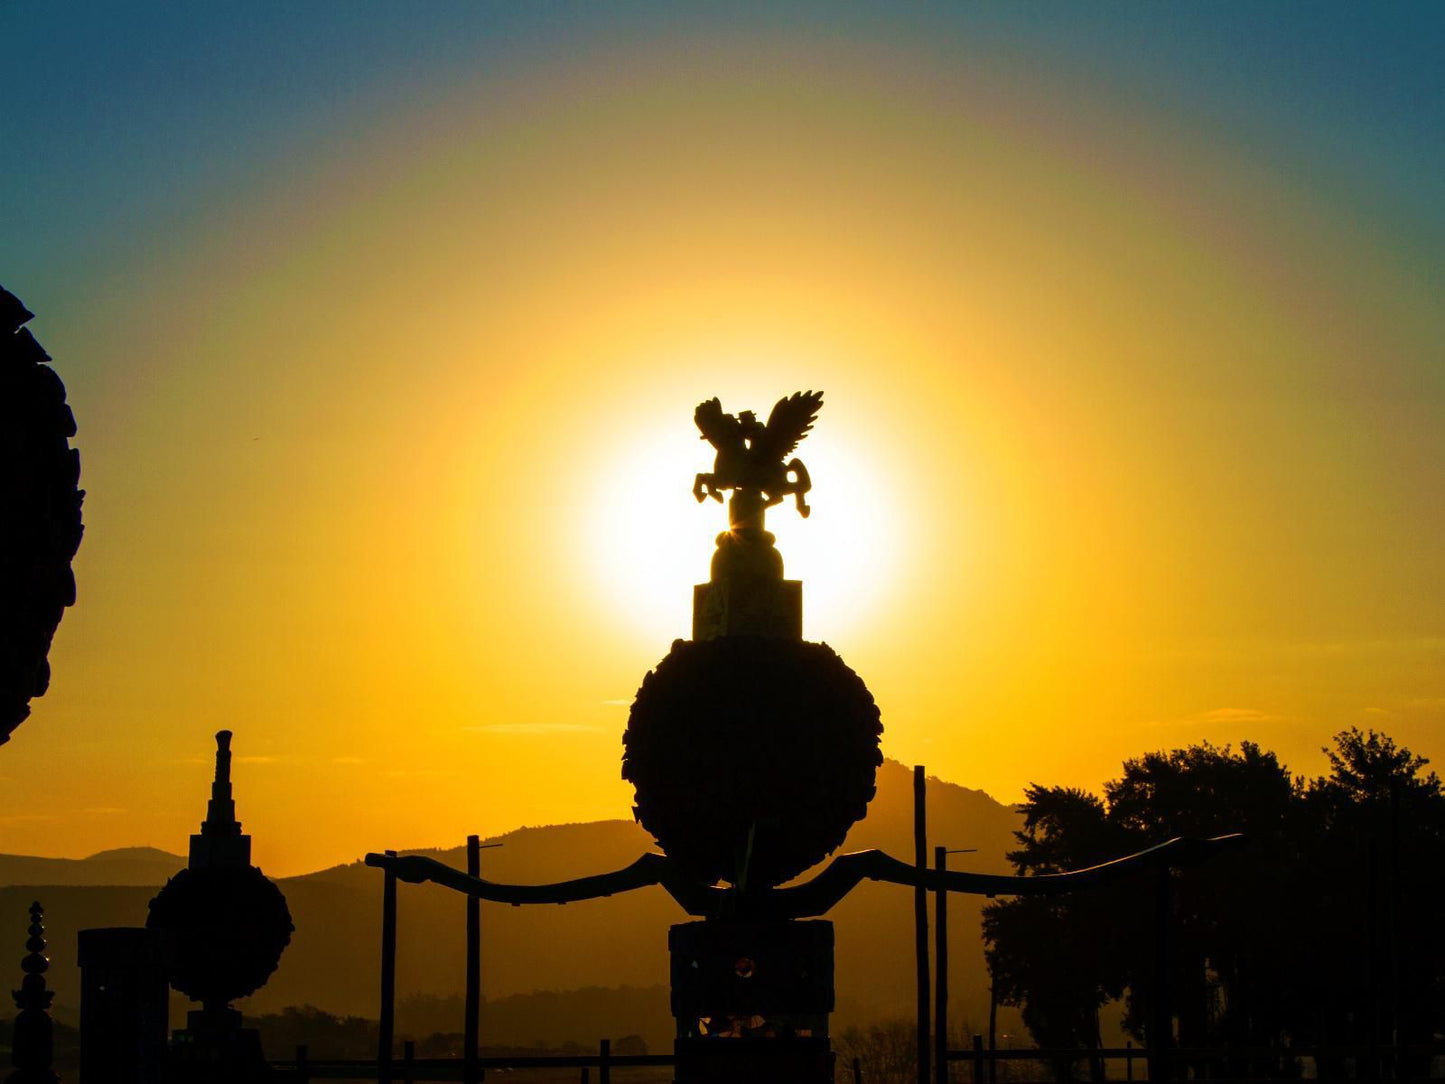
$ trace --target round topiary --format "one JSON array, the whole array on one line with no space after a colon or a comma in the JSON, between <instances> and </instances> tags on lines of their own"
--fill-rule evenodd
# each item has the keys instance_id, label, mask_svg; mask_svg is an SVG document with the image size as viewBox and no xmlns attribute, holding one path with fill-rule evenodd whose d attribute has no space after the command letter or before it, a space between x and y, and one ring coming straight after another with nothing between
<instances>
[{"instance_id":1,"label":"round topiary","mask_svg":"<svg viewBox=\"0 0 1445 1084\"><path fill-rule=\"evenodd\" d=\"M284 896L278 887L253 866L184 869L171 878L150 903L146 927L159 933L163 958L171 986L209 1009L222 1007L231 1000L251 994L265 984L274 970L295 929Z\"/></svg>"},{"instance_id":2,"label":"round topiary","mask_svg":"<svg viewBox=\"0 0 1445 1084\"><path fill-rule=\"evenodd\" d=\"M707 884L725 880L745 888L774 887L810 867L841 845L850 826L863 816L874 793L875 770L881 763L879 710L862 680L825 644L778 638L732 636L703 641L676 641L667 657L646 676L634 702L625 736L622 777L635 785L634 814L675 864Z\"/></svg>"}]
</instances>

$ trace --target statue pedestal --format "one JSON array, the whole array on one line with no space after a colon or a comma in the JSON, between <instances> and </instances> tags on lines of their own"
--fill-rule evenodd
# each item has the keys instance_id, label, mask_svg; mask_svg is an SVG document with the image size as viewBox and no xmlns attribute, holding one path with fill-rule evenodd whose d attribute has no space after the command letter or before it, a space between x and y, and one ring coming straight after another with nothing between
<instances>
[{"instance_id":1,"label":"statue pedestal","mask_svg":"<svg viewBox=\"0 0 1445 1084\"><path fill-rule=\"evenodd\" d=\"M802 581L783 579L783 560L775 547L772 533L756 528L736 527L718 536L709 583L694 585L692 640L702 641L727 636L751 636L802 639Z\"/></svg>"},{"instance_id":2,"label":"statue pedestal","mask_svg":"<svg viewBox=\"0 0 1445 1084\"><path fill-rule=\"evenodd\" d=\"M168 1084L256 1084L273 1079L274 1075L264 1059L258 1030L243 1027L241 1012L229 1008L216 1010L193 1010L188 1013L187 1027L174 1032L167 1075Z\"/></svg>"},{"instance_id":3,"label":"statue pedestal","mask_svg":"<svg viewBox=\"0 0 1445 1084\"><path fill-rule=\"evenodd\" d=\"M759 1084L828 1084L832 1079L828 1016L834 1007L832 922L820 921L713 919L676 925L670 929L672 1011L677 1023L675 1084L709 1084L747 1080Z\"/></svg>"},{"instance_id":4,"label":"statue pedestal","mask_svg":"<svg viewBox=\"0 0 1445 1084\"><path fill-rule=\"evenodd\" d=\"M694 587L693 622L692 638L697 641L737 635L802 639L802 582L797 580L782 580L777 583L743 588L736 584L701 583Z\"/></svg>"}]
</instances>

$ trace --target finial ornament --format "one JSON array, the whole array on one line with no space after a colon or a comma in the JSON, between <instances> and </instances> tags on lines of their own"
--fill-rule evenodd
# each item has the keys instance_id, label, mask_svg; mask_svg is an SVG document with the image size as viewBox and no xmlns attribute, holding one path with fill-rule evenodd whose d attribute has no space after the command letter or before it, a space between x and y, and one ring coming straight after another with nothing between
<instances>
[{"instance_id":1,"label":"finial ornament","mask_svg":"<svg viewBox=\"0 0 1445 1084\"><path fill-rule=\"evenodd\" d=\"M215 736L217 747L215 758L215 775L207 810L207 816L201 827L201 834L207 836L242 836L240 821L236 820L230 773L232 755L230 747L233 732L221 729Z\"/></svg>"},{"instance_id":2,"label":"finial ornament","mask_svg":"<svg viewBox=\"0 0 1445 1084\"><path fill-rule=\"evenodd\" d=\"M29 908L30 920L26 945L27 953L20 962L24 976L20 988L12 992L18 1010L14 1025L11 1060L16 1069L6 1077L6 1084L55 1084L59 1078L51 1069L53 1050L53 1024L47 1013L55 994L46 987L45 973L49 967L44 934L44 908L37 900Z\"/></svg>"},{"instance_id":3,"label":"finial ornament","mask_svg":"<svg viewBox=\"0 0 1445 1084\"><path fill-rule=\"evenodd\" d=\"M693 418L702 435L717 451L712 473L697 473L692 493L699 503L709 496L721 502L723 489L735 491L729 503L729 528L763 530L765 509L793 495L798 513L806 518L812 511L804 499L812 484L806 468L798 457L784 462L808 433L822 405L822 392L797 392L776 402L766 424L760 423L753 412L747 410L738 415L725 413L716 397L697 405Z\"/></svg>"}]
</instances>

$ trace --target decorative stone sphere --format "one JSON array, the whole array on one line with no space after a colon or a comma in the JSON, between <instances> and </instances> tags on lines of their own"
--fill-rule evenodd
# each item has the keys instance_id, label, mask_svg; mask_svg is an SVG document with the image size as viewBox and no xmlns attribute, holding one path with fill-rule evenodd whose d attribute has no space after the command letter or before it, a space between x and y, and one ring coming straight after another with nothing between
<instances>
[{"instance_id":1,"label":"decorative stone sphere","mask_svg":"<svg viewBox=\"0 0 1445 1084\"><path fill-rule=\"evenodd\" d=\"M254 866L215 866L180 870L150 902L146 927L158 933L170 985L208 1009L224 1007L230 1000L251 994L264 985L274 971L295 929L282 891Z\"/></svg>"},{"instance_id":2,"label":"decorative stone sphere","mask_svg":"<svg viewBox=\"0 0 1445 1084\"><path fill-rule=\"evenodd\" d=\"M827 645L783 638L728 636L704 641L675 641L669 654L645 678L633 704L625 736L622 776L636 787L634 814L674 863L706 884L726 881L747 889L775 886L801 873L840 846L850 826L863 817L875 790L875 771L882 762L880 712L862 680Z\"/></svg>"}]
</instances>

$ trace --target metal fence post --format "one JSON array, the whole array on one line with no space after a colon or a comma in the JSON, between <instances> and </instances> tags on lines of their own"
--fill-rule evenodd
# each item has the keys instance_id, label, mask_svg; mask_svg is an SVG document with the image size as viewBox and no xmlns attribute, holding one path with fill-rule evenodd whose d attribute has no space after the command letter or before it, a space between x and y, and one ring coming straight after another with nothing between
<instances>
[{"instance_id":1,"label":"metal fence post","mask_svg":"<svg viewBox=\"0 0 1445 1084\"><path fill-rule=\"evenodd\" d=\"M465 907L466 925L465 934L466 946L464 1045L463 1049L464 1065L463 1077L466 1084L479 1084L477 1062L479 1038L480 962L479 898L468 894ZM479 859L480 841L478 835L468 835L466 843L467 874L472 877L479 876Z\"/></svg>"},{"instance_id":2,"label":"metal fence post","mask_svg":"<svg viewBox=\"0 0 1445 1084\"><path fill-rule=\"evenodd\" d=\"M1157 1084L1170 1078L1171 1070L1169 1048L1171 1040L1172 1018L1170 991L1169 940L1171 876L1169 867L1161 865L1155 872L1155 931L1154 987L1150 1009L1147 1042L1148 1071L1150 1084Z\"/></svg>"},{"instance_id":3,"label":"metal fence post","mask_svg":"<svg viewBox=\"0 0 1445 1084\"><path fill-rule=\"evenodd\" d=\"M396 923L397 919L396 878L392 868L387 867L384 874L382 910L381 951L381 1000L378 1033L378 1084L392 1084L392 1071L394 1030L395 989ZM396 851L390 850L385 852L388 857L396 857Z\"/></svg>"},{"instance_id":4,"label":"metal fence post","mask_svg":"<svg viewBox=\"0 0 1445 1084\"><path fill-rule=\"evenodd\" d=\"M925 881L928 869L926 819L926 782L924 765L914 767L913 789L914 803L914 837L916 884L914 890L916 976L917 984L917 1084L929 1084L929 1066L931 1047L929 1030L930 998L927 891Z\"/></svg>"},{"instance_id":5,"label":"metal fence post","mask_svg":"<svg viewBox=\"0 0 1445 1084\"><path fill-rule=\"evenodd\" d=\"M602 1038L599 1045L599 1084L610 1084L610 1039Z\"/></svg>"},{"instance_id":6,"label":"metal fence post","mask_svg":"<svg viewBox=\"0 0 1445 1084\"><path fill-rule=\"evenodd\" d=\"M948 1046L947 1023L948 1001L948 961L947 894L943 876L946 869L946 848L940 845L935 847L934 867L938 878L934 897L935 949L934 1038L935 1084L947 1084L949 1077L947 1054Z\"/></svg>"}]
</instances>

